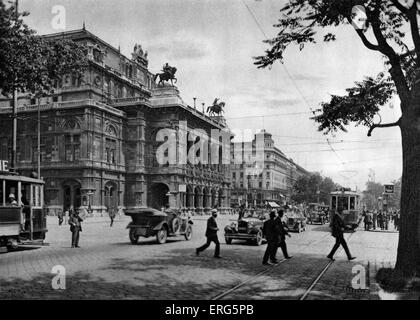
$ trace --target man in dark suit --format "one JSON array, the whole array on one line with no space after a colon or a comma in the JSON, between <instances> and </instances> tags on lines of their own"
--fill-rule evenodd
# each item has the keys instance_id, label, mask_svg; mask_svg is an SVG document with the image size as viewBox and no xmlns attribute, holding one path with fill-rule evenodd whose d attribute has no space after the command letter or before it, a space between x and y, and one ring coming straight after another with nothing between
<instances>
[{"instance_id":1,"label":"man in dark suit","mask_svg":"<svg viewBox=\"0 0 420 320\"><path fill-rule=\"evenodd\" d=\"M340 207L335 213L332 220L332 236L336 238L336 242L330 253L327 257L328 258L333 261L335 260L333 257L336 251L339 247L341 244L344 249L347 255L349 261L352 260L356 259L356 257L352 257L346 242L344 238L344 230L347 229L346 225L344 224L344 220L342 216L342 211L343 211Z\"/></svg>"},{"instance_id":2,"label":"man in dark suit","mask_svg":"<svg viewBox=\"0 0 420 320\"><path fill-rule=\"evenodd\" d=\"M289 256L287 249L286 240L285 242L286 234L290 239L291 235L288 232L284 227L282 219L284 212L283 210L279 210L277 218L274 220L276 221L279 235L278 238L278 245L276 246L275 253L276 255L278 247L280 247L283 253L285 259L290 259L294 256Z\"/></svg>"},{"instance_id":3,"label":"man in dark suit","mask_svg":"<svg viewBox=\"0 0 420 320\"><path fill-rule=\"evenodd\" d=\"M207 226L205 235L207 238L207 242L202 246L196 249L196 255L199 256L199 253L203 251L209 247L212 241L216 244L214 256L216 258L221 258L220 253L220 243L218 239L217 233L219 229L218 228L216 220L217 214L217 210L213 208L212 212L212 216L208 219L207 224Z\"/></svg>"},{"instance_id":4,"label":"man in dark suit","mask_svg":"<svg viewBox=\"0 0 420 320\"><path fill-rule=\"evenodd\" d=\"M69 222L70 228L71 233L72 231L72 248L80 248L78 244L79 242L79 237L80 233L82 230L81 223L83 220L79 215L78 211L74 211L70 216Z\"/></svg>"},{"instance_id":5,"label":"man in dark suit","mask_svg":"<svg viewBox=\"0 0 420 320\"><path fill-rule=\"evenodd\" d=\"M263 227L263 233L267 242L267 247L264 255L262 265L269 265L268 261L270 257L271 262L276 263L278 262L275 257L277 245L278 245L279 230L277 226L277 221L276 223L275 218L276 214L274 210L269 213L270 219L264 222Z\"/></svg>"}]
</instances>

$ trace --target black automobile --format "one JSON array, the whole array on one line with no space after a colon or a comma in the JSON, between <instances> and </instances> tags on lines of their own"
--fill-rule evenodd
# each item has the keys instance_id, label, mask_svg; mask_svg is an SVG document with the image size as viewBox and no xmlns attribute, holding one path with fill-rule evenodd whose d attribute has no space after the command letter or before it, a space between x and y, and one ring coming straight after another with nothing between
<instances>
[{"instance_id":1,"label":"black automobile","mask_svg":"<svg viewBox=\"0 0 420 320\"><path fill-rule=\"evenodd\" d=\"M228 225L224 229L225 233L224 235L226 244L231 244L233 239L245 240L258 246L262 244L265 239L264 238L262 230L265 218L265 214L254 212L256 213L251 213L242 217Z\"/></svg>"},{"instance_id":2,"label":"black automobile","mask_svg":"<svg viewBox=\"0 0 420 320\"><path fill-rule=\"evenodd\" d=\"M162 244L166 243L168 236L184 236L186 240L190 240L192 237L193 228L192 230L193 221L191 220L191 216L186 213L181 213L176 210L168 210L164 212L151 208L139 208L141 209L126 210L125 215L131 216L132 220L127 227L129 230L129 237L132 244L136 244L140 236L148 238L149 237L155 236L158 243Z\"/></svg>"},{"instance_id":3,"label":"black automobile","mask_svg":"<svg viewBox=\"0 0 420 320\"><path fill-rule=\"evenodd\" d=\"M299 233L303 231L306 231L306 219L304 215L299 211L289 211L285 213L285 217L283 219L284 223L285 221L286 226L289 231L294 231Z\"/></svg>"}]
</instances>

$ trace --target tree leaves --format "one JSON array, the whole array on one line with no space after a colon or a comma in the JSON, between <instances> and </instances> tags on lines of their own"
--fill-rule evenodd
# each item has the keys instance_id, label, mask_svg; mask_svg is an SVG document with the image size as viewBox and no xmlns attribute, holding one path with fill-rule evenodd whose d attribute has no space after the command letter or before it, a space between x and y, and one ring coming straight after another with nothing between
<instances>
[{"instance_id":1,"label":"tree leaves","mask_svg":"<svg viewBox=\"0 0 420 320\"><path fill-rule=\"evenodd\" d=\"M69 40L48 40L36 35L34 31L24 24L22 17L28 13L20 14L17 19L14 6L7 8L0 0L0 87L3 95L9 96L15 89L19 92L40 95L50 94L54 88L56 81L66 73L81 73L87 65L87 52L85 48L74 42Z\"/></svg>"},{"instance_id":2,"label":"tree leaves","mask_svg":"<svg viewBox=\"0 0 420 320\"><path fill-rule=\"evenodd\" d=\"M380 73L376 78L370 77L366 77L362 82L356 82L354 87L347 89L347 95L342 96L332 95L330 102L321 103L321 107L314 111L314 115L311 119L315 120L319 125L318 130L326 133L338 131L346 131L345 127L351 123L359 125L371 126L374 117L379 110L379 107L385 105L392 97L395 92L395 88L393 83L385 73Z\"/></svg>"},{"instance_id":3,"label":"tree leaves","mask_svg":"<svg viewBox=\"0 0 420 320\"><path fill-rule=\"evenodd\" d=\"M346 126L352 123L356 125L362 125L370 127L374 116L379 112L379 108L388 102L394 93L399 93L401 102L406 103L410 96L409 92L419 75L416 52L413 48L413 41L407 38L407 33L410 29L408 25L409 20L408 11L399 9L392 0L383 1L377 0L290 0L281 10L282 15L275 27L279 29L277 36L264 42L271 46L265 51L265 55L256 57L254 64L261 68L269 67L277 60L283 63L284 53L290 45L296 45L302 51L307 43L316 43L316 36L322 29L352 23L358 35L369 49L382 53L384 58L384 66L389 69L387 76L380 74L376 78L368 77L361 82L357 82L353 88L349 88L344 96L332 95L330 101L322 103L320 108L315 111L313 119L319 124L319 130L326 133L339 130L346 131ZM366 25L371 27L378 44L371 43L365 29L359 29L357 24L353 23L354 15L357 11L365 13ZM323 37L324 42L335 41L337 36L332 32L328 32Z\"/></svg>"}]
</instances>

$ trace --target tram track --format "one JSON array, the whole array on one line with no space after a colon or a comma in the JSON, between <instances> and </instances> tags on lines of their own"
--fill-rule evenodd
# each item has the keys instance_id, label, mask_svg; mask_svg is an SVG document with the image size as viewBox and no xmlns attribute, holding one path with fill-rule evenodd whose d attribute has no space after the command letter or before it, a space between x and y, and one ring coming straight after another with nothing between
<instances>
[{"instance_id":1,"label":"tram track","mask_svg":"<svg viewBox=\"0 0 420 320\"><path fill-rule=\"evenodd\" d=\"M209 299L211 300L220 300L229 295L233 293L247 284L256 280L262 276L274 270L285 262L290 260L286 259L282 259L276 264L274 264L267 268L261 271L256 274L251 276L232 287L226 290ZM303 294L297 300L305 300L334 263L334 261L329 261L322 269L315 278L310 284ZM325 236L318 240L311 243L310 247L316 245L324 240L328 236ZM349 242L354 234L352 233L347 240ZM341 253L343 249L341 246L337 253ZM304 243L298 247L305 246Z\"/></svg>"},{"instance_id":2,"label":"tram track","mask_svg":"<svg viewBox=\"0 0 420 320\"><path fill-rule=\"evenodd\" d=\"M331 260L326 265L321 271L299 299L300 300L305 300L311 292L323 277L334 262L335 261ZM349 242L351 239L354 233L352 233L348 238L346 241ZM339 253L341 253L343 249L341 245L340 248Z\"/></svg>"},{"instance_id":3,"label":"tram track","mask_svg":"<svg viewBox=\"0 0 420 320\"><path fill-rule=\"evenodd\" d=\"M211 300L219 300L226 296L242 287L246 284L256 279L274 269L278 266L284 262L288 260L289 259L282 259L277 263L267 268L253 276L252 276L233 287L210 299Z\"/></svg>"},{"instance_id":4,"label":"tram track","mask_svg":"<svg viewBox=\"0 0 420 320\"><path fill-rule=\"evenodd\" d=\"M290 260L284 258L277 263L270 266L261 271L256 274L251 276L232 287L213 297L209 299L212 300L220 300L225 297L243 287L247 284L259 278L269 272L272 271L285 262ZM309 246L310 247L314 246L321 242L323 242L328 236L329 238L329 234L326 235L322 237L322 238L312 242ZM299 245L299 247L304 247L308 248L308 245L306 243L304 244Z\"/></svg>"}]
</instances>

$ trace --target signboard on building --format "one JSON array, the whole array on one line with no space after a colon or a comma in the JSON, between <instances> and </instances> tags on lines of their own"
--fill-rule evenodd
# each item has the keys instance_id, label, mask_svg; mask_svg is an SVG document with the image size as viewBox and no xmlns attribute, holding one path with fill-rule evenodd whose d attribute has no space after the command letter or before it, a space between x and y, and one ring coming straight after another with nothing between
<instances>
[{"instance_id":1,"label":"signboard on building","mask_svg":"<svg viewBox=\"0 0 420 320\"><path fill-rule=\"evenodd\" d=\"M0 160L0 172L9 172L8 163L8 161L4 160Z\"/></svg>"},{"instance_id":2,"label":"signboard on building","mask_svg":"<svg viewBox=\"0 0 420 320\"><path fill-rule=\"evenodd\" d=\"M179 187L179 192L184 192L184 194L187 190L186 185L184 184L180 184Z\"/></svg>"},{"instance_id":3,"label":"signboard on building","mask_svg":"<svg viewBox=\"0 0 420 320\"><path fill-rule=\"evenodd\" d=\"M384 187L384 193L387 194L393 194L394 192L394 185L392 184L385 184Z\"/></svg>"}]
</instances>

